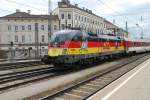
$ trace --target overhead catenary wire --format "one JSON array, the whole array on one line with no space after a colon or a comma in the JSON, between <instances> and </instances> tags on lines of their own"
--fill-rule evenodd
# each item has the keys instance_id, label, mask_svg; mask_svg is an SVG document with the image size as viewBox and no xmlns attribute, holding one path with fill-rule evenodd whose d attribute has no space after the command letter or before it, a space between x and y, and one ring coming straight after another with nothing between
<instances>
[{"instance_id":1,"label":"overhead catenary wire","mask_svg":"<svg viewBox=\"0 0 150 100\"><path fill-rule=\"evenodd\" d=\"M121 13L115 10L104 2L105 1L99 0L98 0L101 4L105 6L111 10L115 13L119 15L121 15ZM136 22L128 18L127 17L126 15L125 15L120 16L129 20L131 20L129 21L133 23L136 24Z\"/></svg>"},{"instance_id":2,"label":"overhead catenary wire","mask_svg":"<svg viewBox=\"0 0 150 100\"><path fill-rule=\"evenodd\" d=\"M24 6L25 7L29 7L33 9L44 11L48 11L43 9L42 9L35 7L34 7L30 5L18 2L17 2L10 0L5 0L5 1L16 4L17 5Z\"/></svg>"},{"instance_id":3,"label":"overhead catenary wire","mask_svg":"<svg viewBox=\"0 0 150 100\"><path fill-rule=\"evenodd\" d=\"M13 11L2 9L0 7L0 11L5 12L13 12Z\"/></svg>"}]
</instances>

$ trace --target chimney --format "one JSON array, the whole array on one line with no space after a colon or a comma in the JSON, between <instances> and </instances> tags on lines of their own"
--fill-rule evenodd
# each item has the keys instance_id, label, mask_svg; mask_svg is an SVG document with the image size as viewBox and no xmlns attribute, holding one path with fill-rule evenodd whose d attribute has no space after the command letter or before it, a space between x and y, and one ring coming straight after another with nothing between
<instances>
[{"instance_id":1,"label":"chimney","mask_svg":"<svg viewBox=\"0 0 150 100\"><path fill-rule=\"evenodd\" d=\"M60 1L66 4L70 4L70 1L68 0L62 0Z\"/></svg>"},{"instance_id":2,"label":"chimney","mask_svg":"<svg viewBox=\"0 0 150 100\"><path fill-rule=\"evenodd\" d=\"M83 7L83 10L85 10L85 7Z\"/></svg>"},{"instance_id":3,"label":"chimney","mask_svg":"<svg viewBox=\"0 0 150 100\"><path fill-rule=\"evenodd\" d=\"M20 12L20 10L18 9L16 9L16 12Z\"/></svg>"},{"instance_id":4,"label":"chimney","mask_svg":"<svg viewBox=\"0 0 150 100\"><path fill-rule=\"evenodd\" d=\"M90 13L92 13L92 10L89 10Z\"/></svg>"},{"instance_id":5,"label":"chimney","mask_svg":"<svg viewBox=\"0 0 150 100\"><path fill-rule=\"evenodd\" d=\"M78 7L78 4L75 4L75 7Z\"/></svg>"},{"instance_id":6,"label":"chimney","mask_svg":"<svg viewBox=\"0 0 150 100\"><path fill-rule=\"evenodd\" d=\"M27 13L30 14L31 12L31 10L27 10Z\"/></svg>"}]
</instances>

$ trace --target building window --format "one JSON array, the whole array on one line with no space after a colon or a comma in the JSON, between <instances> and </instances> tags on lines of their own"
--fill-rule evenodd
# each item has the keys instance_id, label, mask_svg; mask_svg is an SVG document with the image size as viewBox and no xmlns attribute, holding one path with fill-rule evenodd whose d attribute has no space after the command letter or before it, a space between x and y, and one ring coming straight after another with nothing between
<instances>
[{"instance_id":1,"label":"building window","mask_svg":"<svg viewBox=\"0 0 150 100\"><path fill-rule=\"evenodd\" d=\"M68 24L68 28L70 29L71 28L71 24Z\"/></svg>"},{"instance_id":2,"label":"building window","mask_svg":"<svg viewBox=\"0 0 150 100\"><path fill-rule=\"evenodd\" d=\"M82 18L82 22L84 20L83 16Z\"/></svg>"},{"instance_id":3,"label":"building window","mask_svg":"<svg viewBox=\"0 0 150 100\"><path fill-rule=\"evenodd\" d=\"M48 31L50 31L51 27L50 29L50 25L48 25Z\"/></svg>"},{"instance_id":4,"label":"building window","mask_svg":"<svg viewBox=\"0 0 150 100\"><path fill-rule=\"evenodd\" d=\"M22 26L22 30L25 30L25 26Z\"/></svg>"},{"instance_id":5,"label":"building window","mask_svg":"<svg viewBox=\"0 0 150 100\"><path fill-rule=\"evenodd\" d=\"M54 25L54 30L57 30L57 25Z\"/></svg>"},{"instance_id":6,"label":"building window","mask_svg":"<svg viewBox=\"0 0 150 100\"><path fill-rule=\"evenodd\" d=\"M2 36L0 34L0 43L2 40Z\"/></svg>"},{"instance_id":7,"label":"building window","mask_svg":"<svg viewBox=\"0 0 150 100\"><path fill-rule=\"evenodd\" d=\"M79 19L78 18L78 15L75 15L75 20Z\"/></svg>"},{"instance_id":8,"label":"building window","mask_svg":"<svg viewBox=\"0 0 150 100\"><path fill-rule=\"evenodd\" d=\"M28 25L28 30L31 30L31 25Z\"/></svg>"},{"instance_id":9,"label":"building window","mask_svg":"<svg viewBox=\"0 0 150 100\"><path fill-rule=\"evenodd\" d=\"M25 43L25 37L26 36L22 35L22 43Z\"/></svg>"},{"instance_id":10,"label":"building window","mask_svg":"<svg viewBox=\"0 0 150 100\"><path fill-rule=\"evenodd\" d=\"M86 18L85 16L85 23L87 19Z\"/></svg>"},{"instance_id":11,"label":"building window","mask_svg":"<svg viewBox=\"0 0 150 100\"><path fill-rule=\"evenodd\" d=\"M18 37L19 36L15 35L15 42L18 42Z\"/></svg>"},{"instance_id":12,"label":"building window","mask_svg":"<svg viewBox=\"0 0 150 100\"><path fill-rule=\"evenodd\" d=\"M71 19L71 14L68 14L68 19Z\"/></svg>"},{"instance_id":13,"label":"building window","mask_svg":"<svg viewBox=\"0 0 150 100\"><path fill-rule=\"evenodd\" d=\"M18 26L15 26L15 31L19 30L18 29Z\"/></svg>"},{"instance_id":14,"label":"building window","mask_svg":"<svg viewBox=\"0 0 150 100\"><path fill-rule=\"evenodd\" d=\"M101 29L103 26L103 24L101 22L100 25Z\"/></svg>"},{"instance_id":15,"label":"building window","mask_svg":"<svg viewBox=\"0 0 150 100\"><path fill-rule=\"evenodd\" d=\"M89 18L87 18L87 22L89 23Z\"/></svg>"},{"instance_id":16,"label":"building window","mask_svg":"<svg viewBox=\"0 0 150 100\"><path fill-rule=\"evenodd\" d=\"M61 19L64 19L64 14L61 14Z\"/></svg>"},{"instance_id":17,"label":"building window","mask_svg":"<svg viewBox=\"0 0 150 100\"><path fill-rule=\"evenodd\" d=\"M85 30L86 32L86 28L85 26Z\"/></svg>"},{"instance_id":18,"label":"building window","mask_svg":"<svg viewBox=\"0 0 150 100\"><path fill-rule=\"evenodd\" d=\"M31 40L31 35L29 35L29 43L31 43L32 39Z\"/></svg>"},{"instance_id":19,"label":"building window","mask_svg":"<svg viewBox=\"0 0 150 100\"><path fill-rule=\"evenodd\" d=\"M41 30L44 30L44 25L41 25Z\"/></svg>"},{"instance_id":20,"label":"building window","mask_svg":"<svg viewBox=\"0 0 150 100\"><path fill-rule=\"evenodd\" d=\"M106 24L104 24L104 28L106 28Z\"/></svg>"},{"instance_id":21,"label":"building window","mask_svg":"<svg viewBox=\"0 0 150 100\"><path fill-rule=\"evenodd\" d=\"M11 25L8 25L8 30L11 30Z\"/></svg>"},{"instance_id":22,"label":"building window","mask_svg":"<svg viewBox=\"0 0 150 100\"><path fill-rule=\"evenodd\" d=\"M46 36L42 35L42 42L45 42L45 37Z\"/></svg>"},{"instance_id":23,"label":"building window","mask_svg":"<svg viewBox=\"0 0 150 100\"><path fill-rule=\"evenodd\" d=\"M62 29L65 29L65 25L63 24L61 25Z\"/></svg>"},{"instance_id":24,"label":"building window","mask_svg":"<svg viewBox=\"0 0 150 100\"><path fill-rule=\"evenodd\" d=\"M80 20L80 15L79 17L79 22Z\"/></svg>"}]
</instances>

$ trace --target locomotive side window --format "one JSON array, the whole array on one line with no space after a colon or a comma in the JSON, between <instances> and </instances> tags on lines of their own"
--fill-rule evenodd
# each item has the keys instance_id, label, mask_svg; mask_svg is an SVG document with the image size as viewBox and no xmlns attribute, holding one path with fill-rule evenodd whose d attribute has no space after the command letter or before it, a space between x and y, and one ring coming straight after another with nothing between
<instances>
[{"instance_id":1,"label":"locomotive side window","mask_svg":"<svg viewBox=\"0 0 150 100\"><path fill-rule=\"evenodd\" d=\"M51 39L50 42L52 44L63 44L67 41L71 40L73 36L72 35L71 33L61 32L57 32L59 33L54 33L54 34ZM63 34L62 35L62 33L63 33Z\"/></svg>"},{"instance_id":2,"label":"locomotive side window","mask_svg":"<svg viewBox=\"0 0 150 100\"><path fill-rule=\"evenodd\" d=\"M79 41L77 42L82 41L82 35L80 34L75 34L75 35L72 40L73 41Z\"/></svg>"}]
</instances>

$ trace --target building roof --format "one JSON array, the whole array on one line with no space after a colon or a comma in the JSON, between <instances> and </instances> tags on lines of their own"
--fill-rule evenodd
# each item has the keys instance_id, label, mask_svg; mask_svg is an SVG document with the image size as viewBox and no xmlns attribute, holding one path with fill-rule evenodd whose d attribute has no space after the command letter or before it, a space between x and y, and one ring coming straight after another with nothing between
<instances>
[{"instance_id":1,"label":"building roof","mask_svg":"<svg viewBox=\"0 0 150 100\"><path fill-rule=\"evenodd\" d=\"M16 12L2 17L0 17L0 19L11 19L20 18L29 19L33 18L42 19L46 19L50 18L50 15L35 15L24 12ZM53 20L59 20L58 15L52 15L51 18Z\"/></svg>"},{"instance_id":2,"label":"building roof","mask_svg":"<svg viewBox=\"0 0 150 100\"><path fill-rule=\"evenodd\" d=\"M58 6L61 8L75 8L87 13L95 16L99 18L103 19L103 18L93 13L92 10L89 10L84 7L83 8L83 9L79 7L78 8L78 4L73 5L69 3L64 2L60 1L62 2L58 2ZM66 5L66 7L64 6L61 5Z\"/></svg>"},{"instance_id":3,"label":"building roof","mask_svg":"<svg viewBox=\"0 0 150 100\"><path fill-rule=\"evenodd\" d=\"M119 27L109 21L105 19L104 22L105 23L109 24L117 28L119 28Z\"/></svg>"}]
</instances>

